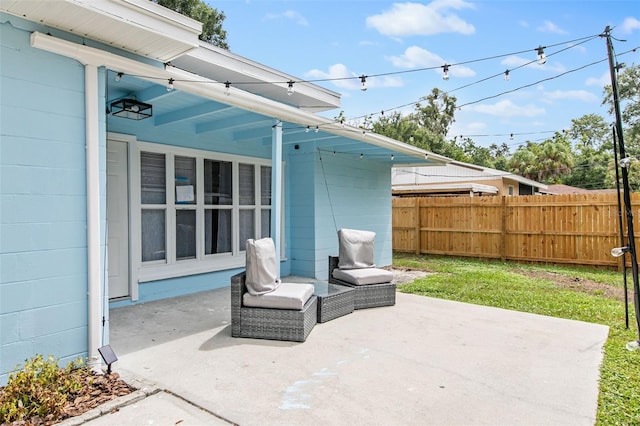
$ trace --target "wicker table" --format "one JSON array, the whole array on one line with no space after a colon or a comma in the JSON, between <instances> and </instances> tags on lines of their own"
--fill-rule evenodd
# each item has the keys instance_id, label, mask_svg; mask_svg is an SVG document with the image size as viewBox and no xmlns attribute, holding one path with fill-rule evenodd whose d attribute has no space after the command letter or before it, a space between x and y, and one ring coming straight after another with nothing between
<instances>
[{"instance_id":1,"label":"wicker table","mask_svg":"<svg viewBox=\"0 0 640 426\"><path fill-rule=\"evenodd\" d=\"M353 312L355 303L355 292L353 288L324 282L314 282L314 295L316 295L318 300L317 315L318 313L317 321L321 323L329 321L339 317Z\"/></svg>"}]
</instances>

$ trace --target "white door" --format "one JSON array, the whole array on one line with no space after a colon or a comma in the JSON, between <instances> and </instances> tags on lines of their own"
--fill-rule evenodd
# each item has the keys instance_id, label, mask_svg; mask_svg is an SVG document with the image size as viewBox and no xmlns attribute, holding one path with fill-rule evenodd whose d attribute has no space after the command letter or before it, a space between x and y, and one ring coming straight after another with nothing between
<instances>
[{"instance_id":1,"label":"white door","mask_svg":"<svg viewBox=\"0 0 640 426\"><path fill-rule=\"evenodd\" d=\"M108 245L108 286L110 299L129 296L129 241L128 236L129 232L128 225L128 143L119 141L107 140L107 201Z\"/></svg>"}]
</instances>

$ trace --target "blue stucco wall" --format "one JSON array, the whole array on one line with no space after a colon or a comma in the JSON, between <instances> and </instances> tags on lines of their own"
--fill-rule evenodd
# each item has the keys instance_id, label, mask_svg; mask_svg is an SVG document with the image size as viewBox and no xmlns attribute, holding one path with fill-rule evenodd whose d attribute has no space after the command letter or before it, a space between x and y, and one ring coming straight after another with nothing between
<instances>
[{"instance_id":1,"label":"blue stucco wall","mask_svg":"<svg viewBox=\"0 0 640 426\"><path fill-rule=\"evenodd\" d=\"M338 255L337 230L341 228L363 229L376 232L375 250L377 266L391 265L392 259L391 204L391 172L389 166L375 161L361 160L353 155L321 153L308 146L305 151L290 156L290 173L288 177L291 187L288 200L291 246L292 244L291 274L327 279L328 269L327 261L328 255Z\"/></svg>"},{"instance_id":2,"label":"blue stucco wall","mask_svg":"<svg viewBox=\"0 0 640 426\"><path fill-rule=\"evenodd\" d=\"M30 23L0 14L0 44L2 51L0 66L0 384L7 381L7 372L36 354L52 355L64 362L87 355L87 274L84 67L76 61L31 48L29 44ZM103 160L105 144L101 140L100 153ZM102 186L104 195L104 167L102 167ZM104 118L99 125L104 133Z\"/></svg>"}]
</instances>

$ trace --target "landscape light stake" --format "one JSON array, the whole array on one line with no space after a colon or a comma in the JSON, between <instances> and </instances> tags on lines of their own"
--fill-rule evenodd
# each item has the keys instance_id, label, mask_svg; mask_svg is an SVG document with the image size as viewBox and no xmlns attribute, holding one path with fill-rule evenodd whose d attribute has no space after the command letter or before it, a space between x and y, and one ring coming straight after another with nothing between
<instances>
[{"instance_id":1,"label":"landscape light stake","mask_svg":"<svg viewBox=\"0 0 640 426\"><path fill-rule=\"evenodd\" d=\"M630 190L628 176L628 162L625 166L621 165L623 161L628 161L624 145L622 122L620 110L616 73L617 69L614 65L613 48L611 40L610 27L606 26L603 36L606 38L608 56L612 86L613 101L616 121L616 130L618 138L618 145L622 176L627 227L627 237L628 243L626 247L621 248L624 252L629 251L631 258L631 264L634 292L634 303L636 322L638 333L638 339L634 342L629 342L626 349L633 350L640 350L640 291L638 279L638 266L635 242L633 222L633 216L630 195Z\"/></svg>"}]
</instances>

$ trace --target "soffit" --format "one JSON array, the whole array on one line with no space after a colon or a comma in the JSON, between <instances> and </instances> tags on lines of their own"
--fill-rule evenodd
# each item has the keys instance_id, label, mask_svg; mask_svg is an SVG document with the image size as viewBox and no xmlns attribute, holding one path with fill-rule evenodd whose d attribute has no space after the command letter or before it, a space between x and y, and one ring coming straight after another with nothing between
<instances>
[{"instance_id":1,"label":"soffit","mask_svg":"<svg viewBox=\"0 0 640 426\"><path fill-rule=\"evenodd\" d=\"M57 0L53 2L49 0L0 0L0 10L41 24L96 41L139 55L163 62L167 62L197 47L202 24L196 21L147 0Z\"/></svg>"}]
</instances>

